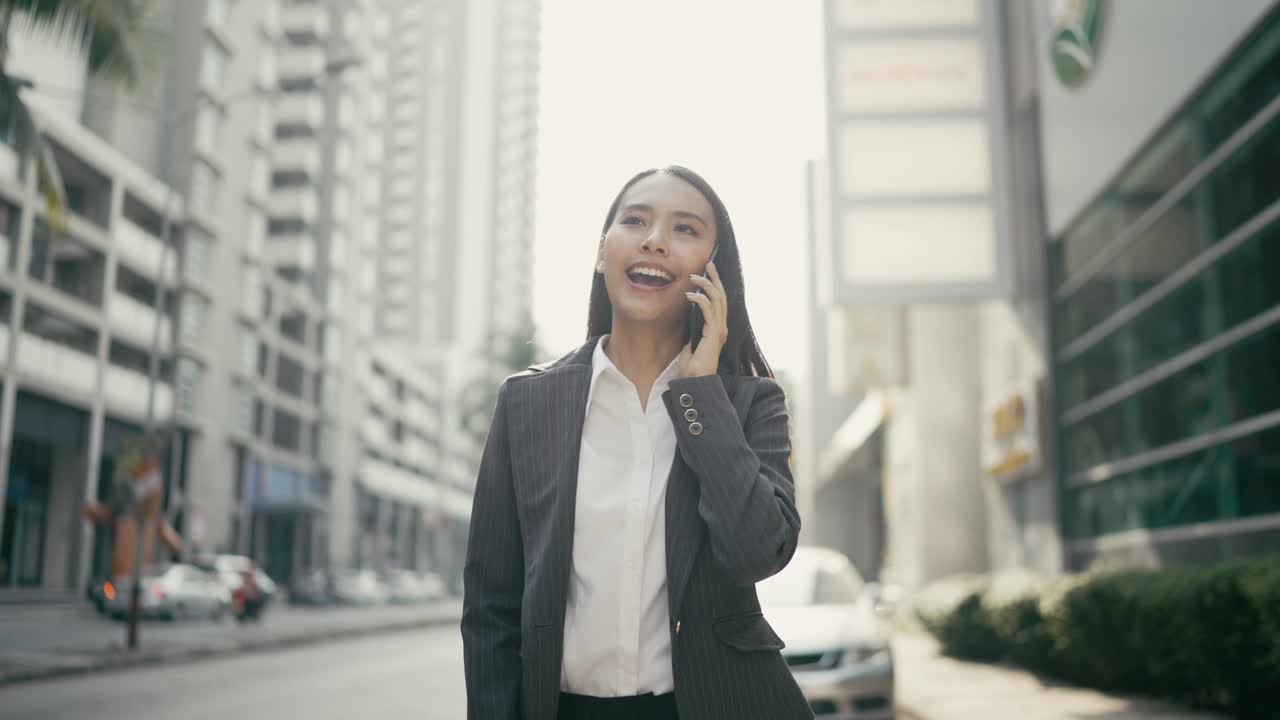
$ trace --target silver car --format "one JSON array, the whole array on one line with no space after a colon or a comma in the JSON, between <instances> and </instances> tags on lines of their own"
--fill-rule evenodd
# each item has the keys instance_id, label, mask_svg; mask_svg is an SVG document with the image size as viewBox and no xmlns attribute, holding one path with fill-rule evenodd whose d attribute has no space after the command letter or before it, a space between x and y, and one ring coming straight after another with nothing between
<instances>
[{"instance_id":1,"label":"silver car","mask_svg":"<svg viewBox=\"0 0 1280 720\"><path fill-rule=\"evenodd\" d=\"M172 619L192 617L222 618L230 607L231 595L215 574L189 564L177 564L149 569L142 574L140 604L140 616ZM132 578L123 577L104 584L105 611L114 617L122 618L128 615L131 597Z\"/></svg>"},{"instance_id":2,"label":"silver car","mask_svg":"<svg viewBox=\"0 0 1280 720\"><path fill-rule=\"evenodd\" d=\"M875 608L875 600L848 559L837 551L816 547L800 547L786 570L758 584L757 589L766 617L786 644L783 654L816 716L825 720L891 720L894 716L894 666L889 634Z\"/></svg>"}]
</instances>

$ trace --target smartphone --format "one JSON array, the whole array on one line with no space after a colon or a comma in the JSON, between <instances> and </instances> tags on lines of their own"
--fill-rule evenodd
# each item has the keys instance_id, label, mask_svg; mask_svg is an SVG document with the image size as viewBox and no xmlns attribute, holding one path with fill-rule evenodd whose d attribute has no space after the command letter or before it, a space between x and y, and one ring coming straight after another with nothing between
<instances>
[{"instance_id":1,"label":"smartphone","mask_svg":"<svg viewBox=\"0 0 1280 720\"><path fill-rule=\"evenodd\" d=\"M700 306L691 302L690 314L687 327L686 343L690 345L691 351L695 351L703 336L704 318ZM714 261L720 247L717 242L710 255L708 262ZM701 277L708 278L708 273L704 270ZM702 289L700 288L695 292L702 293Z\"/></svg>"}]
</instances>

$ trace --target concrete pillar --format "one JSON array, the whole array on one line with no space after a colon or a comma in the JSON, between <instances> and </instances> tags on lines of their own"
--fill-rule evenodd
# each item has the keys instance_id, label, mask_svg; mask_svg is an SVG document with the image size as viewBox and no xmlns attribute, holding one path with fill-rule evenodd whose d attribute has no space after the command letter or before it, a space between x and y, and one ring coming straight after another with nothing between
<instances>
[{"instance_id":1,"label":"concrete pillar","mask_svg":"<svg viewBox=\"0 0 1280 720\"><path fill-rule=\"evenodd\" d=\"M42 577L42 586L51 589L70 589L71 577L76 564L77 555L75 551L78 546L75 527L79 525L77 511L81 497L79 490L85 463L84 449L58 448L55 453L49 479L49 499L46 507Z\"/></svg>"},{"instance_id":2,"label":"concrete pillar","mask_svg":"<svg viewBox=\"0 0 1280 720\"><path fill-rule=\"evenodd\" d=\"M956 304L912 307L909 321L910 363L909 383L920 442L919 468L922 488L920 523L923 577L926 581L954 573L986 571L987 565L985 503L980 451L980 380L977 312L973 306Z\"/></svg>"}]
</instances>

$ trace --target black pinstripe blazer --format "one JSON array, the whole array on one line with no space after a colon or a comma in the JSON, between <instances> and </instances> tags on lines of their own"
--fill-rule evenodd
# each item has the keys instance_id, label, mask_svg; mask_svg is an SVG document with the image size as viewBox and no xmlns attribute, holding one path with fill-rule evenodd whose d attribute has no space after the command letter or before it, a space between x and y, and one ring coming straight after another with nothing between
<instances>
[{"instance_id":1,"label":"black pinstripe blazer","mask_svg":"<svg viewBox=\"0 0 1280 720\"><path fill-rule=\"evenodd\" d=\"M794 553L800 522L795 506L786 408L782 391L771 379L728 375L673 380L662 398L676 431L678 449L669 478L665 505L668 596L676 699L682 720L794 720L814 717L779 652L784 645L762 615L754 584L784 568ZM566 600L570 575L579 454L596 337L577 350L554 362L508 378L501 388L477 480L465 566L462 629L469 718L473 720L555 720L558 706Z\"/></svg>"}]
</instances>

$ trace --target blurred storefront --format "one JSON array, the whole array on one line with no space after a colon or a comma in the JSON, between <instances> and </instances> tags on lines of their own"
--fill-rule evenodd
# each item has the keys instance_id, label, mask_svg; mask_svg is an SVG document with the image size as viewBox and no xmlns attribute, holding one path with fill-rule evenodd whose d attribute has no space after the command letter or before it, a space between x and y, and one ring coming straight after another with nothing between
<instances>
[{"instance_id":1,"label":"blurred storefront","mask_svg":"<svg viewBox=\"0 0 1280 720\"><path fill-rule=\"evenodd\" d=\"M1212 560L1280 548L1280 286L1273 274L1280 265L1280 2L1255 0L1219 3L1128 0L1097 5L1098 17L1082 36L1064 34L1064 24L1041 23L1040 43L1086 50L1086 67L1046 63L1040 73L1046 211L1048 224L1056 406L1051 425L1061 441L1058 469L1066 562L1077 569L1101 562L1139 564Z\"/></svg>"}]
</instances>

